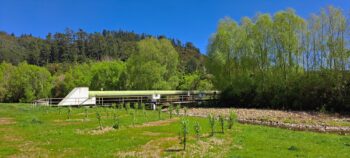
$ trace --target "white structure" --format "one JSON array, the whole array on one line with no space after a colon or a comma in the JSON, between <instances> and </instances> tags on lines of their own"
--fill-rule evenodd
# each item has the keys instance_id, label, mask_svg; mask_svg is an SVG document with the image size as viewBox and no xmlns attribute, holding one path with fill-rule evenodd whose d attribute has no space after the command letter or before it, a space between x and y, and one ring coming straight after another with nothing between
<instances>
[{"instance_id":1,"label":"white structure","mask_svg":"<svg viewBox=\"0 0 350 158\"><path fill-rule=\"evenodd\" d=\"M76 87L78 88L74 88L62 101L60 101L58 105L61 106L78 105L95 105L96 103L96 97L93 97L89 98L89 88L87 87Z\"/></svg>"}]
</instances>

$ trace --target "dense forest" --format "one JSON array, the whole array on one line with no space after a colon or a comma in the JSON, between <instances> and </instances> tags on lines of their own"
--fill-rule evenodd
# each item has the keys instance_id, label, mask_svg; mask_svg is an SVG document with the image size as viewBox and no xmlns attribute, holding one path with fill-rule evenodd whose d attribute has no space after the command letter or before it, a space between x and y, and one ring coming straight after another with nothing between
<instances>
[{"instance_id":1,"label":"dense forest","mask_svg":"<svg viewBox=\"0 0 350 158\"><path fill-rule=\"evenodd\" d=\"M349 61L350 53L349 45L350 39L350 20L342 10L330 6L322 10L317 14L312 14L307 20L297 15L294 10L289 9L275 13L273 16L269 14L259 14L253 18L244 17L239 23L229 18L222 19L219 23L216 32L210 40L208 51L208 70L214 77L214 85L219 89L223 90L223 99L230 104L246 107L262 107L286 109L307 110L329 110L338 111L350 109L350 76L349 71L350 65Z\"/></svg>"},{"instance_id":2,"label":"dense forest","mask_svg":"<svg viewBox=\"0 0 350 158\"><path fill-rule=\"evenodd\" d=\"M30 102L38 98L53 97L63 97L76 86L87 86L94 90L117 90L140 89L148 90L151 89L166 90L175 89L191 90L196 89L212 89L212 84L210 78L206 73L204 65L205 58L192 43L183 43L179 40L166 38L165 36L154 36L123 31L111 31L103 30L102 33L87 33L82 30L75 32L69 28L63 33L48 34L45 39L34 37L30 35L22 35L18 37L12 34L8 34L4 32L0 32L0 60L2 63L0 66L0 101L5 102Z\"/></svg>"},{"instance_id":3,"label":"dense forest","mask_svg":"<svg viewBox=\"0 0 350 158\"><path fill-rule=\"evenodd\" d=\"M209 40L207 54L201 54L197 48L191 43L183 43L178 40L166 38L165 36L154 36L123 31L107 31L88 33L82 30L76 32L67 28L64 33L49 34L44 38L39 38L28 35L15 36L4 32L0 33L0 101L13 102L29 102L37 98L50 97L61 97L65 95L73 88L77 86L88 86L92 89L116 90L135 89L181 89L185 90L202 89L217 89L222 91L222 97L223 105L230 105L248 107L303 110L314 110L349 111L350 107L350 48L350 20L346 13L340 9L330 6L305 19L297 15L293 9L284 10L273 14L257 14L254 18L243 17L239 23L228 17L220 20L216 31Z\"/></svg>"}]
</instances>

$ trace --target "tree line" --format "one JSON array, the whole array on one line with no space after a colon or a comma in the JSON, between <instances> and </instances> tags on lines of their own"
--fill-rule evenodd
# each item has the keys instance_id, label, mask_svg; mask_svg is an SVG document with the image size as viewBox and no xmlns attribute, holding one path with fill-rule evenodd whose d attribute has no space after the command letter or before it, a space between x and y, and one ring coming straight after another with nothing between
<instances>
[{"instance_id":1,"label":"tree line","mask_svg":"<svg viewBox=\"0 0 350 158\"><path fill-rule=\"evenodd\" d=\"M30 102L36 99L50 97L65 97L74 87L85 86L93 90L170 90L179 89L183 90L208 89L213 89L210 77L206 74L205 69L199 66L189 71L182 66L183 60L181 60L181 55L174 46L173 42L165 38L160 38L148 37L136 42L136 49L131 54L125 62L119 59L99 61L90 60L83 63L70 62L58 63L52 63L41 66L30 64L25 61L18 64L13 64L6 62L0 63L0 102Z\"/></svg>"},{"instance_id":2,"label":"tree line","mask_svg":"<svg viewBox=\"0 0 350 158\"><path fill-rule=\"evenodd\" d=\"M305 19L297 15L293 9L289 9L278 12L273 15L267 14L258 14L253 18L244 17L239 23L227 17L221 20L218 25L216 32L211 38L208 48L208 70L214 77L213 81L215 86L223 91L223 99L227 103L245 107L256 107L303 110L311 110L324 109L336 111L340 111L346 109L350 110L350 87L349 60L350 54L349 43L350 31L349 24L350 20L341 9L330 6L323 9L317 14L312 14L309 18Z\"/></svg>"},{"instance_id":3,"label":"tree line","mask_svg":"<svg viewBox=\"0 0 350 158\"><path fill-rule=\"evenodd\" d=\"M101 32L88 33L81 29L77 31L67 28L64 32L48 33L45 38L41 38L35 37L29 34L23 34L17 37L13 34L9 34L5 32L0 32L0 62L4 61L10 63L17 65L21 62L25 61L29 64L43 66L53 63L83 63L91 61L103 61L118 60L125 61L134 53L138 51L137 43L142 40L147 38L168 39L179 54L180 58L180 66L181 70L189 73L194 72L202 67L205 59L197 48L190 42L183 43L179 40L175 39L171 39L164 36L154 36L146 34L139 34L122 30L116 31L104 30Z\"/></svg>"}]
</instances>

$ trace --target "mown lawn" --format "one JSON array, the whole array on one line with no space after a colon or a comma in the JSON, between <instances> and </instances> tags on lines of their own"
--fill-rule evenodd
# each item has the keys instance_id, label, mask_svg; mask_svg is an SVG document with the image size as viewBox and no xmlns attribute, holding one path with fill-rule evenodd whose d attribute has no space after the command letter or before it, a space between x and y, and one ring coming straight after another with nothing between
<instances>
[{"instance_id":1,"label":"mown lawn","mask_svg":"<svg viewBox=\"0 0 350 158\"><path fill-rule=\"evenodd\" d=\"M309 132L292 131L283 129L252 125L235 124L233 130L225 129L225 133L220 133L219 123L216 122L216 132L213 138L209 136L210 129L207 118L187 117L189 121L189 137L187 150L183 151L180 143L179 134L181 128L180 123L180 117L169 118L169 114L163 112L160 121L156 111L146 111L146 115L140 110L132 110L105 108L88 108L88 118L85 118L85 108L72 108L71 115L68 120L68 108L32 107L28 104L0 104L0 157L350 157L350 136L344 136L333 134L325 134ZM193 127L195 122L199 122L201 129L201 137L198 141L195 136ZM114 118L114 113L120 121L120 129L113 129ZM103 129L99 130L99 124L96 115L97 110L101 116ZM132 112L137 113L134 118Z\"/></svg>"}]
</instances>

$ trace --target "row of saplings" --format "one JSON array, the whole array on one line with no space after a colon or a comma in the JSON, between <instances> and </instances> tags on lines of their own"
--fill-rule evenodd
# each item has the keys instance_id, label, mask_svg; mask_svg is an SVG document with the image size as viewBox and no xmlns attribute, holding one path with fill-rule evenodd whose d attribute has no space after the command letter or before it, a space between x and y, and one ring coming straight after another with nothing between
<instances>
[{"instance_id":1,"label":"row of saplings","mask_svg":"<svg viewBox=\"0 0 350 158\"><path fill-rule=\"evenodd\" d=\"M232 110L228 118L221 115L217 117L211 114L208 115L208 121L210 129L210 136L214 136L215 130L215 122L218 121L220 126L221 132L219 133L224 133L225 123L227 121L227 128L232 130L233 125L237 118L237 116ZM138 104L134 104L133 111L129 103L125 103L125 105L121 104L112 104L113 109L124 109L127 113L132 115L132 125L134 126L136 123L136 116L138 109L141 109L144 116L146 117L147 113L146 112L146 108L144 103ZM181 130L180 132L181 144L183 144L183 150L186 150L187 141L189 132L189 122L187 118L187 109L185 106L182 111L184 111L181 120ZM175 112L177 116L180 116L180 109L181 109L180 105L175 106L170 104L168 108L169 118L173 118ZM199 140L201 135L201 128L199 123L195 121L193 128L197 140ZM120 120L114 112L113 117L114 122L112 126L115 130L120 128ZM99 111L96 112L96 117L98 121L100 130L104 129L103 128L102 123L102 119L101 115ZM158 119L161 120L161 116L163 107L161 106L157 106ZM72 109L69 107L67 111L67 119L71 119ZM83 119L88 119L88 108L84 108L85 118ZM109 116L108 110L106 111L107 117ZM59 114L61 111L59 107Z\"/></svg>"},{"instance_id":2,"label":"row of saplings","mask_svg":"<svg viewBox=\"0 0 350 158\"><path fill-rule=\"evenodd\" d=\"M220 114L218 118L211 114L208 115L208 119L210 130L210 136L214 136L215 130L215 124L216 120L218 120L220 125L221 131L220 133L224 134L225 122L226 120L227 122L227 127L228 129L232 129L233 127L233 125L237 118L237 115L232 111L231 111L229 116L228 119L227 119L221 115ZM187 138L187 136L189 132L189 127L188 119L186 119L186 108L184 108L184 116L181 120L181 130L180 135L182 138L181 137L181 142L183 145L183 150L186 150ZM193 127L197 140L199 140L201 135L201 128L199 123L197 122L195 122Z\"/></svg>"}]
</instances>

